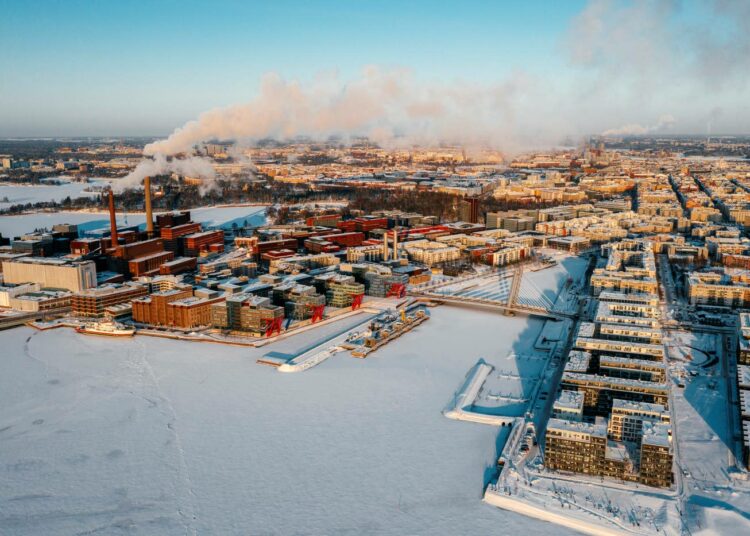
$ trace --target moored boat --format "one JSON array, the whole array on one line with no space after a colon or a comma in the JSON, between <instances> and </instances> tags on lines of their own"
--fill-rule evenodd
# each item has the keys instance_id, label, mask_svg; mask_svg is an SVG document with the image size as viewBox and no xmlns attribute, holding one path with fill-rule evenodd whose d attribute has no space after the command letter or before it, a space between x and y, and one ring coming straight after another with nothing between
<instances>
[{"instance_id":1,"label":"moored boat","mask_svg":"<svg viewBox=\"0 0 750 536\"><path fill-rule=\"evenodd\" d=\"M79 333L111 336L133 336L135 333L135 328L125 326L116 322L105 321L101 322L96 322L88 323L75 329Z\"/></svg>"}]
</instances>

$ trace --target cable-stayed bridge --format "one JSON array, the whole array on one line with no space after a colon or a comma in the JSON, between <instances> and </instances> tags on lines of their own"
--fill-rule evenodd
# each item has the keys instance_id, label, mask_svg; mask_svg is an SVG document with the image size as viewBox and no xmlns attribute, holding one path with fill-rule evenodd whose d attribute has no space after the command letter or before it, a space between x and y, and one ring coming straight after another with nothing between
<instances>
[{"instance_id":1,"label":"cable-stayed bridge","mask_svg":"<svg viewBox=\"0 0 750 536\"><path fill-rule=\"evenodd\" d=\"M507 314L515 313L561 319L577 317L577 311L571 307L565 308L555 306L555 296L538 288L529 278L523 277L527 264L518 264L490 275L484 274L440 283L409 292L415 296L425 298L441 303L459 305L473 305L497 310Z\"/></svg>"}]
</instances>

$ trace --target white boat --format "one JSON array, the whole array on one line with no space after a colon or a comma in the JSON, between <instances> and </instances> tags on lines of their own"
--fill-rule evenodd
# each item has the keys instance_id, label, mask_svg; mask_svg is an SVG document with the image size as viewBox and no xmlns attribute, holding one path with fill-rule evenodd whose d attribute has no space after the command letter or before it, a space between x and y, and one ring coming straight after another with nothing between
<instances>
[{"instance_id":1,"label":"white boat","mask_svg":"<svg viewBox=\"0 0 750 536\"><path fill-rule=\"evenodd\" d=\"M111 336L133 336L135 333L135 328L125 326L116 322L108 321L103 321L99 322L88 323L75 329L80 333L100 335Z\"/></svg>"}]
</instances>

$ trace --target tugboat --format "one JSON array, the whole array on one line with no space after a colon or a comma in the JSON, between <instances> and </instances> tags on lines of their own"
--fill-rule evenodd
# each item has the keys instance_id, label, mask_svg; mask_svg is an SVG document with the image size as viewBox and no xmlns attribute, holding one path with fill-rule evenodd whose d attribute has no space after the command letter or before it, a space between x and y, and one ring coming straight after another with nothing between
<instances>
[{"instance_id":1,"label":"tugboat","mask_svg":"<svg viewBox=\"0 0 750 536\"><path fill-rule=\"evenodd\" d=\"M110 336L133 336L135 333L135 327L127 327L119 323L112 321L102 321L89 323L75 329L79 333L99 335Z\"/></svg>"}]
</instances>

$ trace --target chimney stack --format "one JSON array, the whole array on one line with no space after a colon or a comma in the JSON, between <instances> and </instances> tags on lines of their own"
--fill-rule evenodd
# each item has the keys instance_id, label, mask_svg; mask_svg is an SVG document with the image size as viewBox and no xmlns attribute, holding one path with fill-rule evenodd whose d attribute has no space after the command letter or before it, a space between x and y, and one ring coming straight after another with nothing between
<instances>
[{"instance_id":1,"label":"chimney stack","mask_svg":"<svg viewBox=\"0 0 750 536\"><path fill-rule=\"evenodd\" d=\"M111 247L117 247L118 243L117 227L115 211L114 196L112 191L110 188L109 193L109 213L110 217L111 237Z\"/></svg>"},{"instance_id":2,"label":"chimney stack","mask_svg":"<svg viewBox=\"0 0 750 536\"><path fill-rule=\"evenodd\" d=\"M388 232L386 231L383 236L383 257L384 261L387 261L389 257L388 236Z\"/></svg>"},{"instance_id":3,"label":"chimney stack","mask_svg":"<svg viewBox=\"0 0 750 536\"><path fill-rule=\"evenodd\" d=\"M145 210L146 212L146 229L148 238L152 238L154 233L153 222L152 205L151 198L150 177L146 176L144 179Z\"/></svg>"},{"instance_id":4,"label":"chimney stack","mask_svg":"<svg viewBox=\"0 0 750 536\"><path fill-rule=\"evenodd\" d=\"M398 238L397 231L395 228L393 232L394 233L393 242L393 256L394 260L398 259Z\"/></svg>"}]
</instances>

